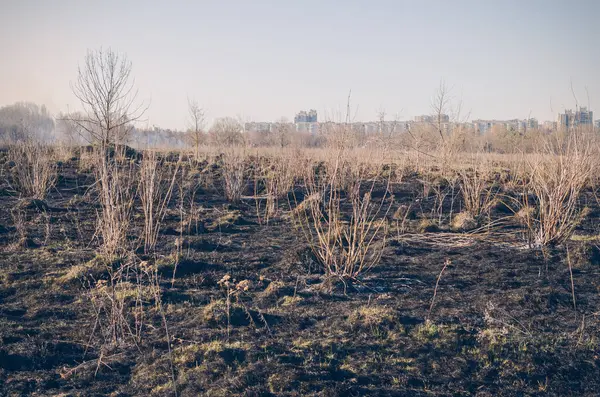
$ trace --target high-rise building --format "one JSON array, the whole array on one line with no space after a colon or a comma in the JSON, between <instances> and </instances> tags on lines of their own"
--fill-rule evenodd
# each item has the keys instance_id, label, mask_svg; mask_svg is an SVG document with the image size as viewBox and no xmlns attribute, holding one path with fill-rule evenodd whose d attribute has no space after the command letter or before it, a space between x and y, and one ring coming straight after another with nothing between
<instances>
[{"instance_id":1,"label":"high-rise building","mask_svg":"<svg viewBox=\"0 0 600 397\"><path fill-rule=\"evenodd\" d=\"M313 109L312 109L307 112L308 111L301 111L297 113L294 119L294 123L304 123L306 122L311 123L315 123L318 121L317 116L317 111Z\"/></svg>"},{"instance_id":2,"label":"high-rise building","mask_svg":"<svg viewBox=\"0 0 600 397\"><path fill-rule=\"evenodd\" d=\"M575 114L575 119L577 124L580 125L592 125L593 123L593 112L587 109L587 107L581 107Z\"/></svg>"},{"instance_id":3,"label":"high-rise building","mask_svg":"<svg viewBox=\"0 0 600 397\"><path fill-rule=\"evenodd\" d=\"M558 126L562 129L568 129L574 126L574 122L575 116L572 110L565 110L565 112L558 115L558 119L557 122Z\"/></svg>"},{"instance_id":4,"label":"high-rise building","mask_svg":"<svg viewBox=\"0 0 600 397\"><path fill-rule=\"evenodd\" d=\"M473 120L471 124L473 129L477 132L483 134L491 131L492 127L498 127L503 128L509 131L524 133L529 130L534 129L539 129L539 124L536 118L530 118L529 119L519 120L520 119L504 120Z\"/></svg>"},{"instance_id":5,"label":"high-rise building","mask_svg":"<svg viewBox=\"0 0 600 397\"><path fill-rule=\"evenodd\" d=\"M439 121L438 119L438 115L427 115L415 116L414 121L417 123L437 123L438 121L442 123L448 123L450 120L449 116L445 114L441 114L440 116L439 114Z\"/></svg>"},{"instance_id":6,"label":"high-rise building","mask_svg":"<svg viewBox=\"0 0 600 397\"><path fill-rule=\"evenodd\" d=\"M317 114L317 110L312 109L308 111L299 111L294 118L294 123L297 132L301 132L313 134L317 134L319 132L319 128Z\"/></svg>"},{"instance_id":7,"label":"high-rise building","mask_svg":"<svg viewBox=\"0 0 600 397\"><path fill-rule=\"evenodd\" d=\"M559 128L566 129L573 128L579 126L589 126L593 125L593 112L586 107L582 107L574 112L571 110L567 110L563 113L559 114L558 119L558 124Z\"/></svg>"},{"instance_id":8,"label":"high-rise building","mask_svg":"<svg viewBox=\"0 0 600 397\"><path fill-rule=\"evenodd\" d=\"M520 120L516 120L517 129L516 130L523 133L532 130L538 129L539 125L538 120L534 118L530 118L528 119Z\"/></svg>"}]
</instances>

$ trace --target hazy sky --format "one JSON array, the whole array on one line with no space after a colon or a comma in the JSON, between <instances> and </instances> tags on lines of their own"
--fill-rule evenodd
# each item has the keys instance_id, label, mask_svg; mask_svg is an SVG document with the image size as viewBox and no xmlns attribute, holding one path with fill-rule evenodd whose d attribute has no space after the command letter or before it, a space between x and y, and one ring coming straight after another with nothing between
<instances>
[{"instance_id":1,"label":"hazy sky","mask_svg":"<svg viewBox=\"0 0 600 397\"><path fill-rule=\"evenodd\" d=\"M183 129L187 124L187 97L196 98L206 109L209 118L231 115L254 121L291 117L301 109L317 108L320 117L338 118L350 88L357 121L376 119L377 110L384 108L391 117L397 113L404 119L431 112L431 99L441 79L447 81L456 104L462 99L463 116L470 111L470 118L526 118L529 114L541 120L555 119L559 109L575 107L570 81L581 106L589 103L600 119L600 1L596 0L408 1L249 0L193 1L126 1L0 0L0 107L20 100L46 104L52 112L80 107L69 89L88 48L110 47L130 58L140 97L151 103L146 117L150 125Z\"/></svg>"}]
</instances>

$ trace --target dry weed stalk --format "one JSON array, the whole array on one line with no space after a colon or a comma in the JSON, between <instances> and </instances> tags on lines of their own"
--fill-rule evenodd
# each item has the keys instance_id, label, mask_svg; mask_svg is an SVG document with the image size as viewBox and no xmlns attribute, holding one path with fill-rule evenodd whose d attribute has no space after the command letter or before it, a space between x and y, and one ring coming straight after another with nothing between
<instances>
[{"instance_id":1,"label":"dry weed stalk","mask_svg":"<svg viewBox=\"0 0 600 397\"><path fill-rule=\"evenodd\" d=\"M436 284L434 290L427 316L426 317L426 322L429 322L430 316L433 309L439 285L439 283L443 274L446 269L451 263L450 259L447 258L445 261L443 266L436 280Z\"/></svg>"},{"instance_id":2,"label":"dry weed stalk","mask_svg":"<svg viewBox=\"0 0 600 397\"><path fill-rule=\"evenodd\" d=\"M8 159L14 163L12 170L12 187L24 197L39 199L44 199L49 191L55 184L57 171L52 148L43 144L31 141L16 144L10 147L8 153Z\"/></svg>"},{"instance_id":3,"label":"dry weed stalk","mask_svg":"<svg viewBox=\"0 0 600 397\"><path fill-rule=\"evenodd\" d=\"M148 254L153 251L156 245L161 224L165 216L175 183L181 162L181 153L178 162L174 165L169 165L165 161L158 158L156 152L152 151L145 151L141 164L139 186L139 195L143 210L144 218L144 229L143 233L144 245L144 253Z\"/></svg>"},{"instance_id":4,"label":"dry weed stalk","mask_svg":"<svg viewBox=\"0 0 600 397\"><path fill-rule=\"evenodd\" d=\"M108 278L98 280L88 280L88 297L95 315L94 325L90 337L90 345L94 336L99 332L101 339L101 350L118 348L132 344L138 346L142 342L147 322L152 315L150 312L153 306L159 313L162 309L160 282L156 266L133 257L129 257L113 263L106 263Z\"/></svg>"},{"instance_id":5,"label":"dry weed stalk","mask_svg":"<svg viewBox=\"0 0 600 397\"><path fill-rule=\"evenodd\" d=\"M340 168L343 163L341 152L334 169L324 177L316 178L314 172L307 173L304 179L306 192L305 209L293 212L314 254L323 267L328 279L337 278L343 281L354 280L378 264L386 242L387 232L386 216L391 206L385 204L389 196L389 180L385 187L385 191L380 201L373 201L372 195L376 180L372 182L370 188L362 197L358 194L350 194L345 199L337 181L344 173ZM349 201L350 218L343 216L342 206ZM360 185L362 180L355 181Z\"/></svg>"},{"instance_id":6,"label":"dry weed stalk","mask_svg":"<svg viewBox=\"0 0 600 397\"><path fill-rule=\"evenodd\" d=\"M108 280L98 280L94 285L90 285L88 296L96 317L94 326L90 338L99 330L102 338L102 347L117 347L130 342L136 345L140 344L145 320L144 301L148 298L143 296L148 293L142 289L142 282L137 279L143 275L134 271L129 265L122 265L115 271L110 270Z\"/></svg>"}]
</instances>

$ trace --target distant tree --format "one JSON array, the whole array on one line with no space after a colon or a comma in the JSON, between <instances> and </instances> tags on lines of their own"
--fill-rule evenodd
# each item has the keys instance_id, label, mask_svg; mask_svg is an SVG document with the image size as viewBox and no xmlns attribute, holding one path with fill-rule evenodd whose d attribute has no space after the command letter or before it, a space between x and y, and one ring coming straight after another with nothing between
<instances>
[{"instance_id":1,"label":"distant tree","mask_svg":"<svg viewBox=\"0 0 600 397\"><path fill-rule=\"evenodd\" d=\"M190 142L195 149L196 158L199 154L199 149L201 145L205 140L203 131L205 119L205 114L204 110L199 106L197 101L188 99L188 111L190 119L190 127L188 131L188 138Z\"/></svg>"},{"instance_id":2,"label":"distant tree","mask_svg":"<svg viewBox=\"0 0 600 397\"><path fill-rule=\"evenodd\" d=\"M209 133L212 143L218 146L223 146L227 147L241 145L245 142L244 136L242 132L243 128L240 122L234 118L230 117L216 119L215 121L210 129Z\"/></svg>"},{"instance_id":3,"label":"distant tree","mask_svg":"<svg viewBox=\"0 0 600 397\"><path fill-rule=\"evenodd\" d=\"M43 104L41 107L36 104L27 102L21 102L0 108L0 139L9 142L23 141L29 139L46 140L52 140L55 125L54 121Z\"/></svg>"},{"instance_id":4,"label":"distant tree","mask_svg":"<svg viewBox=\"0 0 600 397\"><path fill-rule=\"evenodd\" d=\"M394 120L386 121L387 112L382 108L377 112L378 122L378 133L375 140L377 146L378 146L386 152L393 146L393 142L398 132L400 126L399 119L399 115L395 116Z\"/></svg>"},{"instance_id":5,"label":"distant tree","mask_svg":"<svg viewBox=\"0 0 600 397\"><path fill-rule=\"evenodd\" d=\"M83 113L77 114L71 114L66 118L77 125L79 129L92 139L94 143L100 144L104 149L110 144L125 142L134 122L139 121L146 110L143 105L137 103L137 92L134 88L134 81L131 76L131 62L127 60L126 56L121 56L109 49L105 51L101 49L96 51L88 51L83 65L78 68L77 80L72 86L73 93L80 100L83 107Z\"/></svg>"},{"instance_id":6,"label":"distant tree","mask_svg":"<svg viewBox=\"0 0 600 397\"><path fill-rule=\"evenodd\" d=\"M443 118L447 115L450 105L450 94L446 84L442 79L432 101L431 107L432 107L434 121L435 127L443 143L445 141L444 132L443 126L444 122L448 122Z\"/></svg>"},{"instance_id":7,"label":"distant tree","mask_svg":"<svg viewBox=\"0 0 600 397\"><path fill-rule=\"evenodd\" d=\"M274 144L282 148L286 147L291 143L294 126L285 118L280 118L279 120L272 124L271 129L272 140Z\"/></svg>"},{"instance_id":8,"label":"distant tree","mask_svg":"<svg viewBox=\"0 0 600 397\"><path fill-rule=\"evenodd\" d=\"M93 139L89 134L86 129L81 128L79 124L72 120L84 120L85 118L84 114L79 112L75 112L73 113L59 113L56 118L56 128L55 130L57 139L69 145L89 144L93 143ZM88 130L93 127L90 124Z\"/></svg>"}]
</instances>

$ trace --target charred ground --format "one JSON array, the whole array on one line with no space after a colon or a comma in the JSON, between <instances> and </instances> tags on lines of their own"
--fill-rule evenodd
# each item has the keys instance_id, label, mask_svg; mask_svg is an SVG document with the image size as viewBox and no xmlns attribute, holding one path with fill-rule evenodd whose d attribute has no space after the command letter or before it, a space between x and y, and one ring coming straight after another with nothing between
<instances>
[{"instance_id":1,"label":"charred ground","mask_svg":"<svg viewBox=\"0 0 600 397\"><path fill-rule=\"evenodd\" d=\"M94 177L74 159L59 164L57 185L43 202L19 199L7 183L1 187L0 206L0 395L15 395L174 395L172 362L178 395L249 396L290 395L350 396L367 395L412 396L444 395L513 396L523 395L596 396L600 387L600 254L594 243L598 206L590 191L582 199L593 210L576 232L580 237L559 248L529 249L524 232L517 223L504 225L501 233L452 233L447 221L424 229L438 203L425 184L445 185L443 181L413 172L390 186L394 197L388 218L392 229L380 263L356 283L336 283L332 291L322 288L323 275L304 238L287 215L290 202L280 202L280 212L265 224L251 198L234 205L223 200L219 163L198 163L189 175L210 182L193 184L197 216L182 230L177 205L170 207L160 232L157 261L161 290L161 299L171 338L171 355L159 311L148 309L141 342L104 350L96 329L97 317L89 301L89 291L107 272L97 255L96 214L99 209L93 193ZM247 280L232 296L227 310L227 290L220 282L228 274L234 287ZM135 217L129 235L132 245L140 235L139 219ZM446 196L443 207L460 206L459 194ZM491 213L491 219L502 219L508 210L499 205ZM572 267L576 301L574 309L567 257ZM436 282L445 263L433 308L429 311ZM405 213L403 231L393 214ZM175 266L175 252L180 246L185 253ZM374 194L384 195L385 183L376 186ZM302 186L296 186L296 200L302 200Z\"/></svg>"}]
</instances>

